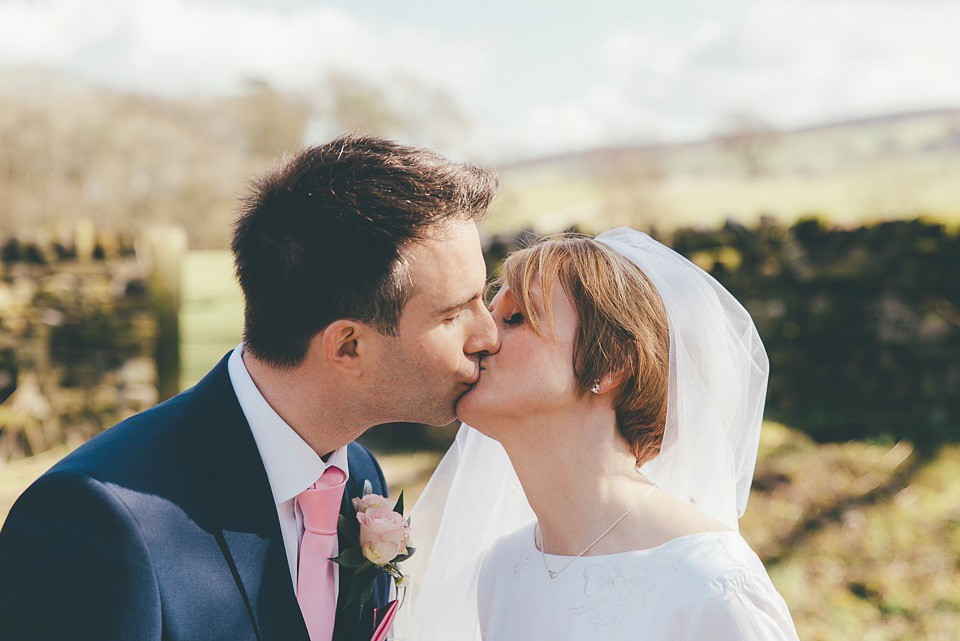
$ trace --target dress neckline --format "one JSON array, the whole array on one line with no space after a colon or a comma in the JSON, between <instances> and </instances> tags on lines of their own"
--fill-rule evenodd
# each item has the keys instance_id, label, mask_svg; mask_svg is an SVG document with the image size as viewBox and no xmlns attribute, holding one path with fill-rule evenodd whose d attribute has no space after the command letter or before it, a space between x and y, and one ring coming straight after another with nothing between
<instances>
[{"instance_id":1,"label":"dress neckline","mask_svg":"<svg viewBox=\"0 0 960 641\"><path fill-rule=\"evenodd\" d=\"M689 542L701 538L735 535L739 539L740 533L732 530L717 530L713 531L698 532L680 536L653 547L613 553L592 555L588 554L578 557L571 555L559 555L548 553L544 553L546 557L561 560L567 560L575 558L592 559L611 559L631 555L643 555L655 553L663 550L676 544ZM527 545L531 546L535 553L540 554L540 550L536 543L536 521L529 528L528 536L524 536Z\"/></svg>"}]
</instances>

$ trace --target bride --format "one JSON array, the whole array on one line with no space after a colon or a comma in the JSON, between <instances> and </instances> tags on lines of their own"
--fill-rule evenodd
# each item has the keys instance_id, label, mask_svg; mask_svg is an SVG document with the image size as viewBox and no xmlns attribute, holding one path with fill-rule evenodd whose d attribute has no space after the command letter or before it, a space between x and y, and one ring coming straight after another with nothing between
<instances>
[{"instance_id":1,"label":"bride","mask_svg":"<svg viewBox=\"0 0 960 641\"><path fill-rule=\"evenodd\" d=\"M790 615L757 556L738 533L737 520L745 509L755 465L767 378L767 358L749 315L719 283L684 258L644 234L623 227L593 238L566 236L520 250L506 260L501 287L490 308L500 328L501 348L482 360L479 382L459 400L458 415L465 423L412 512L413 537L420 551L405 569L410 578L408 603L401 611L397 640L477 640L765 640L798 639Z\"/></svg>"}]
</instances>

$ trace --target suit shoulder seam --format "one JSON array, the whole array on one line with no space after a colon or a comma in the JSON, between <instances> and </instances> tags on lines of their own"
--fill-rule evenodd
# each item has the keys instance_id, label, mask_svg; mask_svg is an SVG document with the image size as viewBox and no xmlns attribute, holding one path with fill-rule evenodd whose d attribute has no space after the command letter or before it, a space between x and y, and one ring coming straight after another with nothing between
<instances>
[{"instance_id":1,"label":"suit shoulder seam","mask_svg":"<svg viewBox=\"0 0 960 641\"><path fill-rule=\"evenodd\" d=\"M156 565L149 546L143 534L143 530L139 520L124 500L113 491L107 483L82 470L72 469L51 471L49 477L70 475L84 478L91 482L93 487L97 488L112 502L116 503L133 526L139 543L144 551L150 566L154 588L158 596L158 602L160 596L159 583L156 572Z\"/></svg>"}]
</instances>

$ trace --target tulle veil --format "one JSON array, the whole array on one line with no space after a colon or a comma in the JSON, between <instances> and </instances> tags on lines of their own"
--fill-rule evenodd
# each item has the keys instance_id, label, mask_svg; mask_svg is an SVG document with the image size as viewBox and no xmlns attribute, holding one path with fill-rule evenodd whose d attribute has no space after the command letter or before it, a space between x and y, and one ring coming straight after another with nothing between
<instances>
[{"instance_id":1,"label":"tulle veil","mask_svg":"<svg viewBox=\"0 0 960 641\"><path fill-rule=\"evenodd\" d=\"M642 232L624 227L603 233L595 238L637 264L655 286L666 307L670 336L670 368L667 423L660 455L640 469L662 489L691 504L736 530L738 518L745 510L755 467L768 375L768 358L749 313L721 284L690 261ZM498 443L464 424L410 514L417 553L403 564L407 582L405 602L398 615L393 634L395 641L480 641L476 599L476 582L484 554L498 538L528 524L535 518L506 453Z\"/></svg>"}]
</instances>

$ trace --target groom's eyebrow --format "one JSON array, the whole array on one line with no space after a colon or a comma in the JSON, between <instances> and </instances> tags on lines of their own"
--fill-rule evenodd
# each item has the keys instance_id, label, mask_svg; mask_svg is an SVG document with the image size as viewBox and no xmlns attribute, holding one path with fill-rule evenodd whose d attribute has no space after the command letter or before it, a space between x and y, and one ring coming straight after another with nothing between
<instances>
[{"instance_id":1,"label":"groom's eyebrow","mask_svg":"<svg viewBox=\"0 0 960 641\"><path fill-rule=\"evenodd\" d=\"M445 315L457 310L482 297L482 293L477 292L454 304L446 307L437 312L438 317L439 316Z\"/></svg>"}]
</instances>

